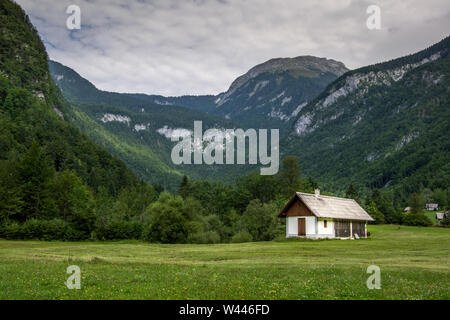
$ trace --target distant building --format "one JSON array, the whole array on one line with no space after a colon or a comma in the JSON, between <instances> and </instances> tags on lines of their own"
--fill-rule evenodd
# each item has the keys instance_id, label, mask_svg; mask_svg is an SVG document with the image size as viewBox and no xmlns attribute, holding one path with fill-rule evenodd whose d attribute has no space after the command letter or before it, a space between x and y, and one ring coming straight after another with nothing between
<instances>
[{"instance_id":1,"label":"distant building","mask_svg":"<svg viewBox=\"0 0 450 320\"><path fill-rule=\"evenodd\" d=\"M440 212L436 213L436 219L439 221L443 221L441 220L448 218L446 219L450 218L450 212L446 211L448 212Z\"/></svg>"},{"instance_id":2,"label":"distant building","mask_svg":"<svg viewBox=\"0 0 450 320\"><path fill-rule=\"evenodd\" d=\"M367 229L366 225L367 221L375 221L354 199L341 198L321 195L318 188L314 194L303 193L297 192L278 215L279 218L286 218L286 237L328 238L363 238L367 237Z\"/></svg>"},{"instance_id":3,"label":"distant building","mask_svg":"<svg viewBox=\"0 0 450 320\"><path fill-rule=\"evenodd\" d=\"M435 211L438 210L438 204L434 203L427 203L429 204L425 204L427 205L425 206L427 210L431 211Z\"/></svg>"}]
</instances>

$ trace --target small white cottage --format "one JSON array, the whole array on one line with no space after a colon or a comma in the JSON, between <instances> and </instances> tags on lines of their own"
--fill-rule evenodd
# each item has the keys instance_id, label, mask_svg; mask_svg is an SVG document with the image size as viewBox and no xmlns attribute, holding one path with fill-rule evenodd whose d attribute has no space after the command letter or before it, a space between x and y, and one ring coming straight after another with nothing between
<instances>
[{"instance_id":1,"label":"small white cottage","mask_svg":"<svg viewBox=\"0 0 450 320\"><path fill-rule=\"evenodd\" d=\"M314 194L303 193L297 192L278 215L279 218L286 218L286 237L328 238L363 238L367 237L367 221L372 221L374 220L355 200L351 199L320 195L320 190L317 189Z\"/></svg>"}]
</instances>

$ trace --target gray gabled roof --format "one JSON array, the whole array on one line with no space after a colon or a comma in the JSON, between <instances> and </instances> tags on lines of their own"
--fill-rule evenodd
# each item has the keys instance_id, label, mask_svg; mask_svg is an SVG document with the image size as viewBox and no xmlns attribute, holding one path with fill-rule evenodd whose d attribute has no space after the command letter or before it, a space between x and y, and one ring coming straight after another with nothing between
<instances>
[{"instance_id":1,"label":"gray gabled roof","mask_svg":"<svg viewBox=\"0 0 450 320\"><path fill-rule=\"evenodd\" d=\"M319 195L296 192L298 197L311 211L315 215L320 218L327 218L351 220L374 221L374 220L355 200L351 199Z\"/></svg>"}]
</instances>

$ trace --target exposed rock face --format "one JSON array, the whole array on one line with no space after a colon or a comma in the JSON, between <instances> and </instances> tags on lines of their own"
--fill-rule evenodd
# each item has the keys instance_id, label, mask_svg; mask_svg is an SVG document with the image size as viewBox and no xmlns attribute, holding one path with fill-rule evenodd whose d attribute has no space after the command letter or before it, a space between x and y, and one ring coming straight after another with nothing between
<instances>
[{"instance_id":1,"label":"exposed rock face","mask_svg":"<svg viewBox=\"0 0 450 320\"><path fill-rule=\"evenodd\" d=\"M53 109L56 114L62 119L64 120L64 116L61 110L60 110L55 106L54 105Z\"/></svg>"},{"instance_id":2,"label":"exposed rock face","mask_svg":"<svg viewBox=\"0 0 450 320\"><path fill-rule=\"evenodd\" d=\"M130 117L117 114L113 114L107 113L106 115L105 113L101 119L101 120L103 123L112 122L117 122L126 123L128 126L131 120Z\"/></svg>"},{"instance_id":3,"label":"exposed rock face","mask_svg":"<svg viewBox=\"0 0 450 320\"><path fill-rule=\"evenodd\" d=\"M136 132L143 131L147 129L147 125L140 124L136 124L134 127L134 129Z\"/></svg>"},{"instance_id":4,"label":"exposed rock face","mask_svg":"<svg viewBox=\"0 0 450 320\"><path fill-rule=\"evenodd\" d=\"M416 63L407 63L399 67L376 72L372 71L365 73L357 73L349 75L342 81L340 86L333 86L326 94L326 96L315 103L313 110L304 115L300 115L294 126L294 131L299 135L313 132L319 126L328 121L318 120L314 121L315 112L329 108L339 100L352 94L355 94L355 99L359 99L369 92L369 88L373 86L390 86L394 83L400 81L409 72L427 63L435 61L441 57L441 53L437 52L422 60ZM434 84L440 83L442 77L433 75L429 76L425 75L424 77ZM337 115L332 116L329 120L336 120L343 111L338 111ZM360 123L361 119L361 115L354 120L354 124Z\"/></svg>"},{"instance_id":5,"label":"exposed rock face","mask_svg":"<svg viewBox=\"0 0 450 320\"><path fill-rule=\"evenodd\" d=\"M183 128L171 128L166 125L166 126L163 127L158 129L157 132L162 135L169 139L174 138L178 138L192 135L193 134L192 130L190 130Z\"/></svg>"}]
</instances>

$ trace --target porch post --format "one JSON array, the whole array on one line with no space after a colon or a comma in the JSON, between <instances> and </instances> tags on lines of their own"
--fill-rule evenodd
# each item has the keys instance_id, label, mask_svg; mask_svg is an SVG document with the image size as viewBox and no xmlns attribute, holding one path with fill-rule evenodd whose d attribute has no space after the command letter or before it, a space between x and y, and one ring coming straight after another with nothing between
<instances>
[{"instance_id":1,"label":"porch post","mask_svg":"<svg viewBox=\"0 0 450 320\"><path fill-rule=\"evenodd\" d=\"M350 235L349 236L351 240L353 238L352 233L352 221L350 221Z\"/></svg>"}]
</instances>

